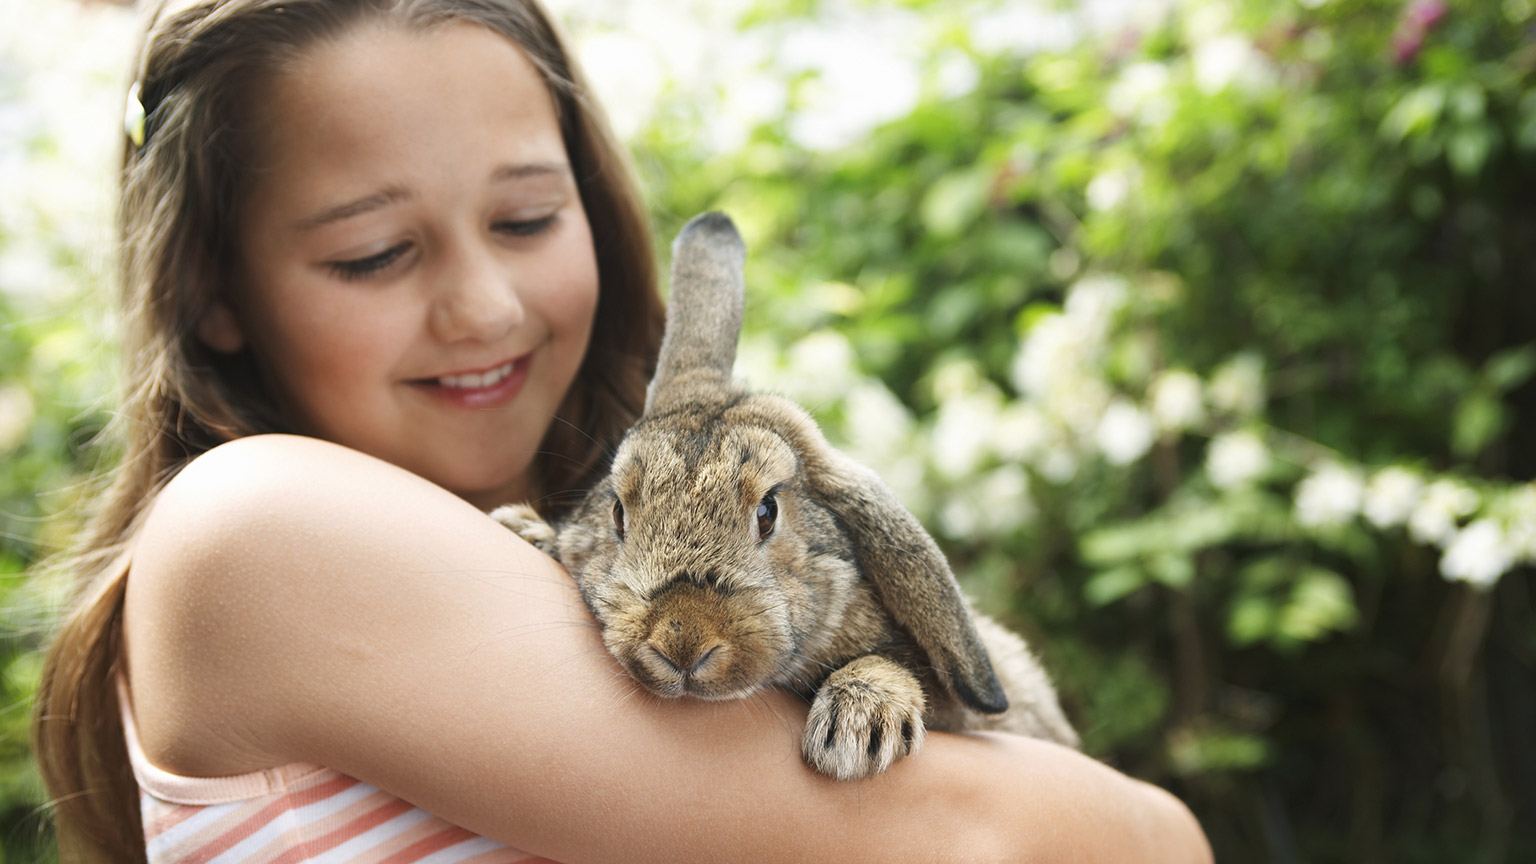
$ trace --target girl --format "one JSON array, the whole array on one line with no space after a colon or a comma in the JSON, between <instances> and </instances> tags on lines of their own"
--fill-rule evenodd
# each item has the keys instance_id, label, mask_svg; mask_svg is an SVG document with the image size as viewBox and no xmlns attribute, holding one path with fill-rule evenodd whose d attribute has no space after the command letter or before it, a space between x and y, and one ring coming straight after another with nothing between
<instances>
[{"instance_id":1,"label":"girl","mask_svg":"<svg viewBox=\"0 0 1536 864\"><path fill-rule=\"evenodd\" d=\"M125 372L122 461L74 559L81 591L50 652L36 710L36 739L66 861L515 861L538 855L563 861L936 860L1207 861L1209 854L1195 821L1172 797L1053 744L1004 736L931 736L923 753L873 781L841 784L819 778L798 760L805 707L781 692L741 702L658 701L638 695L606 655L565 573L482 512L512 500L540 500L553 509L590 483L602 453L637 414L658 341L660 314L646 224L627 166L548 19L533 0L167 0L149 16L134 93L145 114L125 150L121 211Z\"/></svg>"}]
</instances>

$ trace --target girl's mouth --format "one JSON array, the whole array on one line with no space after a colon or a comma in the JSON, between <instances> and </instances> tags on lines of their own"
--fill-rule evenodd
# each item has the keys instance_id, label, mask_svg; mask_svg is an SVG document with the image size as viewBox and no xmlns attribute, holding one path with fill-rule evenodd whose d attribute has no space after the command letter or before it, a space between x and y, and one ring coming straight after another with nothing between
<instances>
[{"instance_id":1,"label":"girl's mouth","mask_svg":"<svg viewBox=\"0 0 1536 864\"><path fill-rule=\"evenodd\" d=\"M439 386L457 389L471 390L492 387L512 374L520 358L508 362L496 368L480 373L473 372L441 376L431 381Z\"/></svg>"},{"instance_id":2,"label":"girl's mouth","mask_svg":"<svg viewBox=\"0 0 1536 864\"><path fill-rule=\"evenodd\" d=\"M483 409L498 407L512 400L527 380L532 354L526 354L485 371L455 373L419 380L414 383L433 398L457 407Z\"/></svg>"}]
</instances>

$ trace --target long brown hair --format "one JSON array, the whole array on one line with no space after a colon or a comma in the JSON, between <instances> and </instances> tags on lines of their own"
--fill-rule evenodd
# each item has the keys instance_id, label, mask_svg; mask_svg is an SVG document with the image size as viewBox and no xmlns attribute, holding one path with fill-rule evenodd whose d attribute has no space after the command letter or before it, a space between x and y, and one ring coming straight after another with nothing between
<instances>
[{"instance_id":1,"label":"long brown hair","mask_svg":"<svg viewBox=\"0 0 1536 864\"><path fill-rule=\"evenodd\" d=\"M451 21L472 21L501 34L525 51L549 87L593 237L601 284L589 353L544 440L534 468L544 510L558 512L601 471L606 452L639 413L660 336L662 314L649 229L632 170L553 22L536 0L162 0L148 15L134 76L146 117L142 142L125 141L119 214L123 393L111 438L121 454L105 491L71 554L62 564L77 579L74 599L50 647L34 710L34 745L51 798L60 852L65 861L145 861L144 838L115 692L128 547L138 521L160 487L194 457L225 440L253 433L292 431L246 356L212 353L195 337L195 324L234 276L236 219L242 192L241 111L250 87L290 57L365 20L386 19L424 30Z\"/></svg>"}]
</instances>

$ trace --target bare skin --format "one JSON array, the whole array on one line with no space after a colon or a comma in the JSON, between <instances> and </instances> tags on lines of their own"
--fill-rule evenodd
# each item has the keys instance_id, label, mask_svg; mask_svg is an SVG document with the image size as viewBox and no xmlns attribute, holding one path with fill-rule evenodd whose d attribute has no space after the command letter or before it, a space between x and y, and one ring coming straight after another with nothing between
<instances>
[{"instance_id":1,"label":"bare skin","mask_svg":"<svg viewBox=\"0 0 1536 864\"><path fill-rule=\"evenodd\" d=\"M202 456L166 486L137 537L125 613L128 665L142 743L152 764L196 777L241 773L297 761L323 764L366 781L477 833L564 862L645 861L1211 861L1210 850L1194 818L1175 798L1064 747L1016 736L931 734L922 752L871 780L839 784L803 766L798 741L807 708L794 697L774 690L739 702L664 701L639 691L608 656L565 571L465 501L391 464L317 439L263 435L234 441Z\"/></svg>"}]
</instances>

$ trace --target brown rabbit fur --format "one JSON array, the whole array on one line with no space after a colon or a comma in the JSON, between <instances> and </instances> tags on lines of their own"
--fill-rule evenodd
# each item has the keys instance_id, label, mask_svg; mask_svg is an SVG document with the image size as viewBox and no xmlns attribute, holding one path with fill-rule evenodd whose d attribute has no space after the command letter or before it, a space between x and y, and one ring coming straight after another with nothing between
<instances>
[{"instance_id":1,"label":"brown rabbit fur","mask_svg":"<svg viewBox=\"0 0 1536 864\"><path fill-rule=\"evenodd\" d=\"M526 504L501 508L491 515L557 557L570 570L612 653L636 681L660 696L733 700L772 685L793 689L812 703L801 749L809 765L839 780L870 776L920 746L925 730L1003 729L1077 746L1049 680L1018 636L972 612L936 544L875 474L831 447L805 410L781 397L751 392L730 377L742 317L744 248L728 217L708 213L690 222L676 240L668 326L643 416L621 442L609 473L558 527L546 526Z\"/></svg>"}]
</instances>

